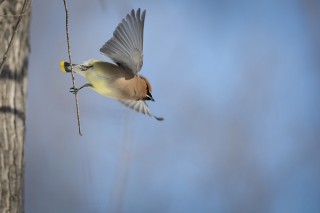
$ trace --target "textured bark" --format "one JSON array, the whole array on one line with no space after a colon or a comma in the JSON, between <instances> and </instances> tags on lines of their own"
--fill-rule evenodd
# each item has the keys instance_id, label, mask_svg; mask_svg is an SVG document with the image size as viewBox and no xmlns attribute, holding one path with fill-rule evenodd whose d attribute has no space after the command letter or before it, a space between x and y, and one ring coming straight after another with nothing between
<instances>
[{"instance_id":1,"label":"textured bark","mask_svg":"<svg viewBox=\"0 0 320 213\"><path fill-rule=\"evenodd\" d=\"M25 128L25 104L27 76L28 56L30 51L29 42L29 24L30 16L27 10L20 24L8 53L6 62L0 76L0 213L10 213L23 212L23 188L24 166L24 150ZM7 0L0 3L0 62L11 38L21 10L24 2L20 0Z\"/></svg>"}]
</instances>

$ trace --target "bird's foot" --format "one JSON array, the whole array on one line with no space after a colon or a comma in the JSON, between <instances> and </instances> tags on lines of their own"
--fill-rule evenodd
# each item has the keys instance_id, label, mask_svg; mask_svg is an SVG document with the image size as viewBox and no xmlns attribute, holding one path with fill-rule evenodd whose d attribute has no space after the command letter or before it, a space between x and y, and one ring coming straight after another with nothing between
<instances>
[{"instance_id":1,"label":"bird's foot","mask_svg":"<svg viewBox=\"0 0 320 213\"><path fill-rule=\"evenodd\" d=\"M77 94L80 89L73 87L71 87L69 91L70 92L73 94Z\"/></svg>"}]
</instances>

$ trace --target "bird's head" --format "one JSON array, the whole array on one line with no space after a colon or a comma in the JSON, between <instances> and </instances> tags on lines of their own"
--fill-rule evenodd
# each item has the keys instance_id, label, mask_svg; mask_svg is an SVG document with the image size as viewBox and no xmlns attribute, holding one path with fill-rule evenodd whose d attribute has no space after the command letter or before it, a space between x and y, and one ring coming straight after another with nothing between
<instances>
[{"instance_id":1,"label":"bird's head","mask_svg":"<svg viewBox=\"0 0 320 213\"><path fill-rule=\"evenodd\" d=\"M146 85L146 90L144 91L146 91L145 95L144 100L149 100L154 101L154 100L151 93L152 93L152 89L150 83L144 76L140 76L140 78L144 81Z\"/></svg>"}]
</instances>

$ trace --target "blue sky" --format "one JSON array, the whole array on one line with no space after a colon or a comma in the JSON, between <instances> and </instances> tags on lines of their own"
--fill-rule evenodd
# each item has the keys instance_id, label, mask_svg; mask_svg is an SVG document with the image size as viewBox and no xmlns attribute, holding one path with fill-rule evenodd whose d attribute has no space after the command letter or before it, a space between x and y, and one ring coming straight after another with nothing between
<instances>
[{"instance_id":1,"label":"blue sky","mask_svg":"<svg viewBox=\"0 0 320 213\"><path fill-rule=\"evenodd\" d=\"M319 212L320 185L319 158L319 111L320 107L319 88L319 28L317 11L320 7L319 3L310 1L191 1L69 1L71 46L73 63L79 63L92 58L107 60L98 50L104 42L110 38L115 27L132 8L142 8L147 10L144 38L144 63L141 74L147 76L152 85L155 102L149 104L151 111L156 115L165 117L165 121L160 122L126 108L116 101L100 96L89 89L79 92L80 107L83 136L77 134L74 98L68 91L71 86L71 77L59 71L59 61L68 59L66 45L63 1L47 1L33 1L31 32L31 50L28 85L25 200L26 212L67 212L291 212ZM76 76L77 85L85 84L85 80Z\"/></svg>"}]
</instances>

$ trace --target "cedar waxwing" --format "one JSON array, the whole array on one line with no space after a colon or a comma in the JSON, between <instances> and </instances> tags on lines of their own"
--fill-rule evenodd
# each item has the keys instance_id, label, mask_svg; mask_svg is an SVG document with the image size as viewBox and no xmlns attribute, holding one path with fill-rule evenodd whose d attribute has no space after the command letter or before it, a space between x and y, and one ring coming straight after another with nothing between
<instances>
[{"instance_id":1,"label":"cedar waxwing","mask_svg":"<svg viewBox=\"0 0 320 213\"><path fill-rule=\"evenodd\" d=\"M74 72L86 78L88 83L78 88L71 88L69 92L76 93L81 89L85 87L90 87L99 94L118 100L128 107L137 111L153 117L159 120L163 120L163 118L154 116L150 111L145 101L148 100L154 101L154 100L151 94L152 90L150 83L145 77L138 75L139 72L143 64L143 39L144 23L146 11L144 10L141 15L139 8L136 13L133 9L130 14L128 14L116 28L111 39L106 42L100 49L100 52L110 58L115 64L110 63L99 60L90 60L82 64L73 64L72 68ZM65 72L71 72L71 68L70 63L62 61L60 64L61 66L61 70Z\"/></svg>"}]
</instances>

